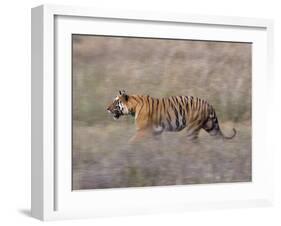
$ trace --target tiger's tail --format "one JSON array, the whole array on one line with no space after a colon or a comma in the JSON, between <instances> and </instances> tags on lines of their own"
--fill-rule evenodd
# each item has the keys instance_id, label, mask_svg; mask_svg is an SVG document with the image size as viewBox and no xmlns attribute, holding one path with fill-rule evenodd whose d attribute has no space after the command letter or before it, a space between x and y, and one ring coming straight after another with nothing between
<instances>
[{"instance_id":1,"label":"tiger's tail","mask_svg":"<svg viewBox=\"0 0 281 226\"><path fill-rule=\"evenodd\" d=\"M235 137L237 133L235 128L233 128L233 134L230 136L225 136L221 131L220 129L220 135L221 135L223 139L231 139Z\"/></svg>"}]
</instances>

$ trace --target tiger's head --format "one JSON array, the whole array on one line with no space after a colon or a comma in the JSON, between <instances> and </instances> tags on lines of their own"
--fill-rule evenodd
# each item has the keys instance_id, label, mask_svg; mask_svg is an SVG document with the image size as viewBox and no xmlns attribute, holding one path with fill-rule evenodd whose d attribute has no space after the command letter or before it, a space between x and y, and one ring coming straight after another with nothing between
<instances>
[{"instance_id":1,"label":"tiger's head","mask_svg":"<svg viewBox=\"0 0 281 226\"><path fill-rule=\"evenodd\" d=\"M123 115L127 115L131 113L129 110L128 105L129 97L124 90L123 91L119 91L119 95L116 96L116 97L111 104L107 107L107 111L112 114L114 119L118 119L119 117Z\"/></svg>"}]
</instances>

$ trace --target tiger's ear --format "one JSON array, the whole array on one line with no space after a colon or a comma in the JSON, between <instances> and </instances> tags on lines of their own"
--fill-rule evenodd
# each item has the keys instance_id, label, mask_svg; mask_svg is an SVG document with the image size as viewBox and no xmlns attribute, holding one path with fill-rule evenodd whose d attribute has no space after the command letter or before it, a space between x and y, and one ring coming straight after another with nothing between
<instances>
[{"instance_id":1,"label":"tiger's ear","mask_svg":"<svg viewBox=\"0 0 281 226\"><path fill-rule=\"evenodd\" d=\"M123 94L123 95L125 99L125 101L128 101L129 97L127 94Z\"/></svg>"},{"instance_id":2,"label":"tiger's ear","mask_svg":"<svg viewBox=\"0 0 281 226\"><path fill-rule=\"evenodd\" d=\"M120 91L122 90L119 90L119 94L124 97L127 102L129 98L129 97L126 93L126 91L124 90Z\"/></svg>"},{"instance_id":3,"label":"tiger's ear","mask_svg":"<svg viewBox=\"0 0 281 226\"><path fill-rule=\"evenodd\" d=\"M119 94L122 95L123 95L127 92L125 90L121 90L123 91L119 90Z\"/></svg>"}]
</instances>

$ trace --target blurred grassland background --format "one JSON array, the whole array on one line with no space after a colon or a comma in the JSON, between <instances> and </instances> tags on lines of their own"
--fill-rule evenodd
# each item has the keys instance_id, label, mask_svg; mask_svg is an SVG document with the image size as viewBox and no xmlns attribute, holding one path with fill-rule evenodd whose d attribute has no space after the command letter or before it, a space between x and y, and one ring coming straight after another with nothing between
<instances>
[{"instance_id":1,"label":"blurred grassland background","mask_svg":"<svg viewBox=\"0 0 281 226\"><path fill-rule=\"evenodd\" d=\"M73 175L73 189L86 189L186 184L251 181L251 43L240 43L205 41L111 37L79 35L73 35L73 159L72 163ZM106 112L106 108L116 96L118 91L124 89L129 94L148 94L155 97L159 97L175 95L192 95L208 100L216 110L222 131L227 135L232 132L232 127L236 127L237 135L233 140L224 141L215 139L202 130L199 136L199 142L195 144L187 141L185 131L171 133L167 132L162 134L160 139L156 140L150 139L134 145L128 144L128 140L135 134L134 118L130 116L123 117L116 121Z\"/></svg>"}]
</instances>

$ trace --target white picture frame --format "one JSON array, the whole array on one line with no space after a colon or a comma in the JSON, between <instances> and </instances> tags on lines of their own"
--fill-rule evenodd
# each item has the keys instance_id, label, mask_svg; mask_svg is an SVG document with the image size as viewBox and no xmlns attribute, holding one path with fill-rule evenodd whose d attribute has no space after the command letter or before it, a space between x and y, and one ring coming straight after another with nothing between
<instances>
[{"instance_id":1,"label":"white picture frame","mask_svg":"<svg viewBox=\"0 0 281 226\"><path fill-rule=\"evenodd\" d=\"M271 108L263 106L271 103L265 99L270 95L272 83L273 39L273 24L271 20L249 18L191 15L164 13L121 11L116 11L66 6L44 5L32 9L32 187L31 213L33 217L43 220L48 220L136 214L193 210L197 209L247 207L272 205L273 199L273 164L272 151L268 145L266 120ZM71 81L68 75L71 74L71 49L69 43L71 33L81 33L107 35L139 36L198 39L203 40L244 41L254 43L253 54L253 145L253 181L248 183L240 183L172 186L137 188L82 191L71 191L71 155L70 148L71 114L69 110L71 106Z\"/></svg>"}]
</instances>

